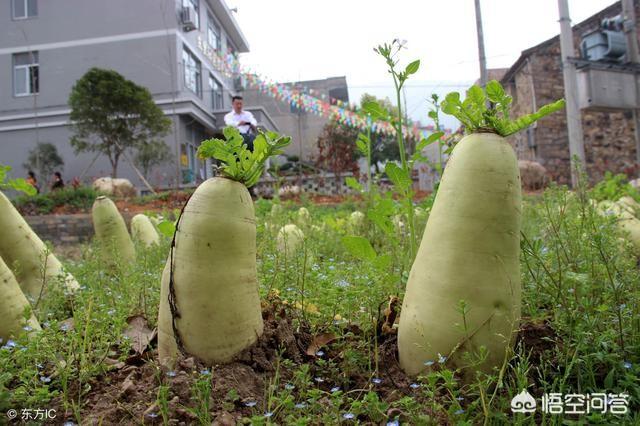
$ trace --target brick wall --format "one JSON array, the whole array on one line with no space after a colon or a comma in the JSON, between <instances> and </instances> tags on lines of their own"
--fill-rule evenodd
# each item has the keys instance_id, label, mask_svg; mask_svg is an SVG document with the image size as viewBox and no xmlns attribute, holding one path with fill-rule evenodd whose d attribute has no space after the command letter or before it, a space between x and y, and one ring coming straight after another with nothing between
<instances>
[{"instance_id":1,"label":"brick wall","mask_svg":"<svg viewBox=\"0 0 640 426\"><path fill-rule=\"evenodd\" d=\"M609 112L581 112L583 127L587 171L592 182L600 180L606 171L627 174L637 178L635 125L631 111ZM514 99L514 116L529 113L543 105L564 97L563 79L559 39L555 38L527 51L528 55L517 71L509 80L503 82ZM537 160L546 167L552 179L560 183L566 184L570 182L570 160L566 122L566 114L563 110L541 120L528 131L524 131L510 138L520 159ZM612 17L622 12L618 3L574 27L574 43L577 49L582 35L592 29L598 28L603 17ZM636 17L640 17L640 2L636 1Z\"/></svg>"}]
</instances>

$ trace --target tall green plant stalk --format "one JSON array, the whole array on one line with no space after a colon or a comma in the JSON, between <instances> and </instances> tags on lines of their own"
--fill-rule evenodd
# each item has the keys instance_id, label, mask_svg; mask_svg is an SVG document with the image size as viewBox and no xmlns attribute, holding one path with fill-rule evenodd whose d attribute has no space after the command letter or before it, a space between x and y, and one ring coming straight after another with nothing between
<instances>
[{"instance_id":1,"label":"tall green plant stalk","mask_svg":"<svg viewBox=\"0 0 640 426\"><path fill-rule=\"evenodd\" d=\"M408 220L409 224L410 238L410 259L413 260L417 249L417 243L414 220L412 180L410 164L407 160L407 155L404 142L403 127L403 114L401 100L401 91L404 84L410 75L417 72L420 65L420 61L416 60L408 64L404 70L399 72L395 69L399 61L395 57L404 46L403 43L396 39L390 44L384 44L373 49L386 60L388 70L392 77L396 94L397 108L397 116L395 120L395 128L401 163L401 170L393 163L388 163L385 171L403 197L403 202Z\"/></svg>"},{"instance_id":2,"label":"tall green plant stalk","mask_svg":"<svg viewBox=\"0 0 640 426\"><path fill-rule=\"evenodd\" d=\"M441 107L439 100L439 96L434 93L431 96L431 104L433 105L433 109L430 110L428 114L431 119L433 120L436 132L440 132L441 130L439 115ZM437 167L439 178L442 174L443 168L443 161L442 142L438 142L438 158Z\"/></svg>"},{"instance_id":3,"label":"tall green plant stalk","mask_svg":"<svg viewBox=\"0 0 640 426\"><path fill-rule=\"evenodd\" d=\"M369 115L367 130L367 187L369 198L369 203L373 198L373 186L371 168L371 161L372 157L371 148L372 145L371 140L371 120Z\"/></svg>"}]
</instances>

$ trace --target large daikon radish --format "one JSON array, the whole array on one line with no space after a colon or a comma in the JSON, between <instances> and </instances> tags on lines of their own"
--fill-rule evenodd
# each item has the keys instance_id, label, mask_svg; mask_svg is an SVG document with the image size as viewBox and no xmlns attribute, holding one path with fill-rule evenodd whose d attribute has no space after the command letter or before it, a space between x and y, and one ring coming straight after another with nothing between
<instances>
[{"instance_id":1,"label":"large daikon radish","mask_svg":"<svg viewBox=\"0 0 640 426\"><path fill-rule=\"evenodd\" d=\"M135 262L135 248L128 231L124 220L113 201L105 196L99 196L95 201L92 208L92 217L96 239L103 248L102 254L109 265L120 265Z\"/></svg>"},{"instance_id":2,"label":"large daikon radish","mask_svg":"<svg viewBox=\"0 0 640 426\"><path fill-rule=\"evenodd\" d=\"M17 281L12 272L0 256L0 340L4 342L26 331L33 331L40 330L40 324L31 311L31 306L22 291Z\"/></svg>"},{"instance_id":3,"label":"large daikon radish","mask_svg":"<svg viewBox=\"0 0 640 426\"><path fill-rule=\"evenodd\" d=\"M460 368L471 366L469 359L476 357L472 370L488 372L503 364L519 322L521 301L520 271L519 267L521 212L521 188L517 159L511 146L504 137L525 127L538 118L562 107L562 101L514 122L508 118L508 106L511 100L496 81L487 84L486 95L477 85L470 89L464 102L457 93L448 95L442 110L459 118L471 134L463 138L455 147L445 169L408 281L400 318L398 344L401 367L410 375L418 374L435 362L447 362L449 367ZM495 105L495 109L487 109L487 97ZM480 362L480 355L487 357Z\"/></svg>"},{"instance_id":4,"label":"large daikon radish","mask_svg":"<svg viewBox=\"0 0 640 426\"><path fill-rule=\"evenodd\" d=\"M256 270L256 226L253 202L247 188L257 182L263 170L263 164L270 155L276 155L290 140L271 133L257 135L253 152L248 151L237 129L227 128L223 131L227 140L214 139L203 142L198 152L202 158L213 157L223 161L223 177L211 178L200 185L186 204L178 221L168 261L163 274L159 318L159 358L163 364L170 365L180 351L191 355L210 365L229 362L240 352L255 342L263 332L263 325Z\"/></svg>"},{"instance_id":5,"label":"large daikon radish","mask_svg":"<svg viewBox=\"0 0 640 426\"><path fill-rule=\"evenodd\" d=\"M0 255L8 266L13 269L16 278L25 295L33 300L38 300L46 291L46 286L63 284L67 291L73 292L80 287L74 277L64 270L63 266L55 256L35 233L5 195L0 192L0 224L2 231L0 238Z\"/></svg>"},{"instance_id":6,"label":"large daikon radish","mask_svg":"<svg viewBox=\"0 0 640 426\"><path fill-rule=\"evenodd\" d=\"M131 234L134 241L138 240L148 247L159 244L159 235L149 217L144 214L136 214L131 221Z\"/></svg>"}]
</instances>

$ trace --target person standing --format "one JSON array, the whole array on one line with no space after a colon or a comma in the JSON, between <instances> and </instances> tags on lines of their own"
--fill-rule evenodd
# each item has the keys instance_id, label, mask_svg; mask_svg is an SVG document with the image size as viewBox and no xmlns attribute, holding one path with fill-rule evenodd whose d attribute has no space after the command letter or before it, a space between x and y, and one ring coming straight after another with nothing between
<instances>
[{"instance_id":1,"label":"person standing","mask_svg":"<svg viewBox=\"0 0 640 426\"><path fill-rule=\"evenodd\" d=\"M30 185L35 188L36 192L36 193L40 193L39 187L38 184L37 179L34 172L32 171L28 171L28 176L26 180L26 182Z\"/></svg>"},{"instance_id":2,"label":"person standing","mask_svg":"<svg viewBox=\"0 0 640 426\"><path fill-rule=\"evenodd\" d=\"M243 138L243 139L249 150L253 151L253 144L257 130L257 121L251 112L243 110L243 98L240 96L233 96L232 101L232 105L233 109L224 116L225 125L236 127L239 131Z\"/></svg>"},{"instance_id":3,"label":"person standing","mask_svg":"<svg viewBox=\"0 0 640 426\"><path fill-rule=\"evenodd\" d=\"M64 182L63 180L60 172L55 172L51 186L52 191L64 189Z\"/></svg>"}]
</instances>

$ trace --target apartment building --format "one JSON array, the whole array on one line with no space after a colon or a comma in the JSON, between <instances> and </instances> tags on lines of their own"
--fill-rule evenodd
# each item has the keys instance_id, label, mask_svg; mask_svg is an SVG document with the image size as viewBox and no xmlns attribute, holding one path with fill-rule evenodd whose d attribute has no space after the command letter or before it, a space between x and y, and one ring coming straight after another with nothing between
<instances>
[{"instance_id":1,"label":"apartment building","mask_svg":"<svg viewBox=\"0 0 640 426\"><path fill-rule=\"evenodd\" d=\"M53 143L65 162L63 175L67 178L80 177L87 182L97 177L110 175L110 166L106 157L88 153L75 154L70 144L69 107L67 102L72 86L91 67L113 69L132 81L149 89L156 103L173 122L172 131L164 138L174 154L172 161L153 170L148 179L154 186L192 185L210 176L211 168L196 157L196 148L202 140L219 132L223 113L231 109L231 97L242 90L241 80L234 69L231 58L249 50L249 45L231 11L223 0L70 0L59 1L41 0L5 0L0 7L0 163L12 166L16 177L27 172L23 167L29 152L39 143ZM129 163L124 159L119 167L118 175L129 179L140 187L142 183ZM264 109L247 105L263 127L277 130Z\"/></svg>"}]
</instances>

